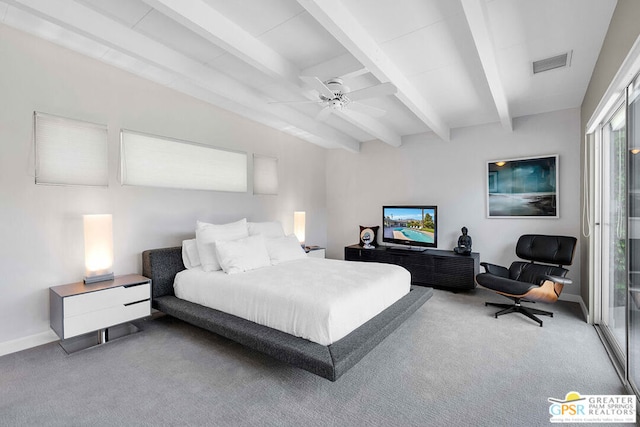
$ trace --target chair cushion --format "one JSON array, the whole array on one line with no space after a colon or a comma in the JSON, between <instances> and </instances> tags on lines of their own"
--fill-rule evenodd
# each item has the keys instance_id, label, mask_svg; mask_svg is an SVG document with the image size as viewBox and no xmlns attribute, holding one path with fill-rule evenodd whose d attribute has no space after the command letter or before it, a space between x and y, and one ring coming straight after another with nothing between
<instances>
[{"instance_id":1,"label":"chair cushion","mask_svg":"<svg viewBox=\"0 0 640 427\"><path fill-rule=\"evenodd\" d=\"M536 288L539 286L531 283L522 282L511 279L498 276L488 273L481 273L476 276L476 280L478 284L486 288L494 291L507 293L511 295L521 296L527 293L531 289Z\"/></svg>"},{"instance_id":2,"label":"chair cushion","mask_svg":"<svg viewBox=\"0 0 640 427\"><path fill-rule=\"evenodd\" d=\"M571 265L577 240L575 237L538 235L527 234L520 237L516 246L516 254L519 258L531 261L560 265Z\"/></svg>"},{"instance_id":3,"label":"chair cushion","mask_svg":"<svg viewBox=\"0 0 640 427\"><path fill-rule=\"evenodd\" d=\"M546 275L562 277L566 276L568 270L560 267L540 264L529 263L516 261L512 263L509 269L509 278L516 281L525 282L540 286L544 280L540 280L542 276Z\"/></svg>"}]
</instances>

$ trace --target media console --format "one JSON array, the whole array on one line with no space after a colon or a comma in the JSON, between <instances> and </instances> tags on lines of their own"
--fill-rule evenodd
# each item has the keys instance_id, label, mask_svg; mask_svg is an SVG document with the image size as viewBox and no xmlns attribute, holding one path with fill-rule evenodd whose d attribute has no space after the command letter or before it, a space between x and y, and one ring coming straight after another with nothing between
<instances>
[{"instance_id":1,"label":"media console","mask_svg":"<svg viewBox=\"0 0 640 427\"><path fill-rule=\"evenodd\" d=\"M479 273L479 253L474 252L469 255L458 255L450 251L431 249L419 251L402 250L384 246L380 246L374 249L363 249L360 245L345 246L345 260L350 261L379 262L399 265L407 269L411 273L412 284L454 290L468 290L476 288L475 275Z\"/></svg>"}]
</instances>

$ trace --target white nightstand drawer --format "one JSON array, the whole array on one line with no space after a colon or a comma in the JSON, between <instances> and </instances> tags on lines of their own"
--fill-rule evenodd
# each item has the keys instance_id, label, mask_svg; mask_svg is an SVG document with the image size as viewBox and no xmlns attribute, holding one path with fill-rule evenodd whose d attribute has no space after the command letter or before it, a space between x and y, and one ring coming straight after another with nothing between
<instances>
[{"instance_id":1,"label":"white nightstand drawer","mask_svg":"<svg viewBox=\"0 0 640 427\"><path fill-rule=\"evenodd\" d=\"M151 315L151 304L150 299L133 304L127 305L122 305L71 317L64 320L64 339L70 338L75 336L120 324ZM102 292L97 293L102 294Z\"/></svg>"},{"instance_id":2,"label":"white nightstand drawer","mask_svg":"<svg viewBox=\"0 0 640 427\"><path fill-rule=\"evenodd\" d=\"M64 317L67 318L120 306L130 303L145 300L150 298L150 283L144 283L142 284L126 287L123 286L96 291L83 294L75 295L64 298Z\"/></svg>"},{"instance_id":3,"label":"white nightstand drawer","mask_svg":"<svg viewBox=\"0 0 640 427\"><path fill-rule=\"evenodd\" d=\"M141 284L125 286L122 288L124 289L122 304L128 304L141 301L146 300L151 298L151 284L147 282Z\"/></svg>"}]
</instances>

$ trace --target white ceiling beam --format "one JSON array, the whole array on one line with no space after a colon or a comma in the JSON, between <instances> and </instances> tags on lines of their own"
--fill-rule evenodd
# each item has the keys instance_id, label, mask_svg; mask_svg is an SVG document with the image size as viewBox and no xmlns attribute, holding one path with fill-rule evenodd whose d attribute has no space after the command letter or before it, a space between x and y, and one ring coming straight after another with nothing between
<instances>
[{"instance_id":1,"label":"white ceiling beam","mask_svg":"<svg viewBox=\"0 0 640 427\"><path fill-rule=\"evenodd\" d=\"M147 4L209 41L262 72L274 78L284 78L290 82L298 82L299 72L296 66L291 63L267 45L249 33L205 2L201 0L191 0L187 2L183 0L142 0Z\"/></svg>"},{"instance_id":2,"label":"white ceiling beam","mask_svg":"<svg viewBox=\"0 0 640 427\"><path fill-rule=\"evenodd\" d=\"M394 132L383 126L376 120L364 114L348 109L343 110L335 110L334 113L350 123L373 136L379 140L386 143L391 146L396 147L402 146L402 138Z\"/></svg>"},{"instance_id":3,"label":"white ceiling beam","mask_svg":"<svg viewBox=\"0 0 640 427\"><path fill-rule=\"evenodd\" d=\"M301 90L299 84L301 75L305 75L292 63L275 51L214 9L203 0L192 0L188 2L181 0L143 0L143 1L231 54L262 72L286 84L291 88ZM382 140L393 145L396 141L400 141L400 136L376 121L376 127L370 130L366 124L371 122L366 120L356 126L373 136L380 134L387 136ZM317 95L306 94L307 98L317 101ZM356 71L352 61L349 65L349 71ZM359 118L353 118L349 121L353 124ZM362 70L362 64L357 64ZM343 64L347 62L343 59Z\"/></svg>"},{"instance_id":4,"label":"white ceiling beam","mask_svg":"<svg viewBox=\"0 0 640 427\"><path fill-rule=\"evenodd\" d=\"M508 102L500 76L498 68L494 45L490 30L490 25L484 0L462 0L462 4L467 21L478 53L480 58L491 93L502 124L503 128L509 131L513 130L512 118L510 112Z\"/></svg>"},{"instance_id":5,"label":"white ceiling beam","mask_svg":"<svg viewBox=\"0 0 640 427\"><path fill-rule=\"evenodd\" d=\"M296 66L222 14L201 0L191 0L187 3L183 0L141 0L145 3L232 55L270 77L278 80L286 86L293 94L298 95L302 92L307 99L316 100L317 96L313 91L306 91L299 78L301 74Z\"/></svg>"},{"instance_id":6,"label":"white ceiling beam","mask_svg":"<svg viewBox=\"0 0 640 427\"><path fill-rule=\"evenodd\" d=\"M329 126L318 122L292 108L282 105L270 105L259 95L241 83L151 39L78 3L62 0L48 0L44 2L36 0L15 0L8 3L64 28L78 32L89 39L100 43L126 55L139 59L193 82L198 86L216 95L241 106L238 110L251 110L258 111L271 117L262 121L270 123L285 122L289 126L276 128L297 136L313 134L314 138L304 138L316 144L319 139L324 139L323 146L338 145L350 151L358 152L360 144L356 139L341 133Z\"/></svg>"},{"instance_id":7,"label":"white ceiling beam","mask_svg":"<svg viewBox=\"0 0 640 427\"><path fill-rule=\"evenodd\" d=\"M391 82L398 88L397 97L410 111L445 141L450 141L450 128L436 111L420 94L404 75L383 51L374 39L362 26L340 0L297 0L299 4L335 38L378 79L383 82Z\"/></svg>"},{"instance_id":8,"label":"white ceiling beam","mask_svg":"<svg viewBox=\"0 0 640 427\"><path fill-rule=\"evenodd\" d=\"M344 77L348 75L352 75L359 72L366 71L364 67L354 56L349 53L345 53L322 63L309 67L300 71L300 76L317 76L320 80L325 81L331 78L340 77Z\"/></svg>"}]
</instances>

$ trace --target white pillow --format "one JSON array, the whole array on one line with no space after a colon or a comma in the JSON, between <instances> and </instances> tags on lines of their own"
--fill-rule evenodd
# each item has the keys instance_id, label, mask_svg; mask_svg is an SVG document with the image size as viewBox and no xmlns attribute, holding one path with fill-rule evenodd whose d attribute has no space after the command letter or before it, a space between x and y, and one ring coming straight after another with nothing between
<instances>
[{"instance_id":1,"label":"white pillow","mask_svg":"<svg viewBox=\"0 0 640 427\"><path fill-rule=\"evenodd\" d=\"M266 245L269 256L271 260L271 264L275 265L284 262L308 257L301 245L296 236L292 234L288 236L269 239L266 240Z\"/></svg>"},{"instance_id":2,"label":"white pillow","mask_svg":"<svg viewBox=\"0 0 640 427\"><path fill-rule=\"evenodd\" d=\"M286 236L285 235L284 229L279 221L273 221L269 222L247 222L249 236L261 234L266 238L274 238Z\"/></svg>"},{"instance_id":3,"label":"white pillow","mask_svg":"<svg viewBox=\"0 0 640 427\"><path fill-rule=\"evenodd\" d=\"M188 240L184 240L182 243L182 257L184 266L188 269L192 269L193 268L201 265L201 264L198 252L196 238Z\"/></svg>"},{"instance_id":4,"label":"white pillow","mask_svg":"<svg viewBox=\"0 0 640 427\"><path fill-rule=\"evenodd\" d=\"M215 247L217 241L237 240L248 236L246 223L246 219L244 219L231 223L220 225L204 223L199 221L197 222L196 237L197 247L201 264L204 271L215 271L221 269L217 256Z\"/></svg>"},{"instance_id":5,"label":"white pillow","mask_svg":"<svg viewBox=\"0 0 640 427\"><path fill-rule=\"evenodd\" d=\"M271 265L270 259L265 245L265 241L263 235L256 235L232 241L216 241L216 250L219 262L224 272L228 274L235 274Z\"/></svg>"}]
</instances>

